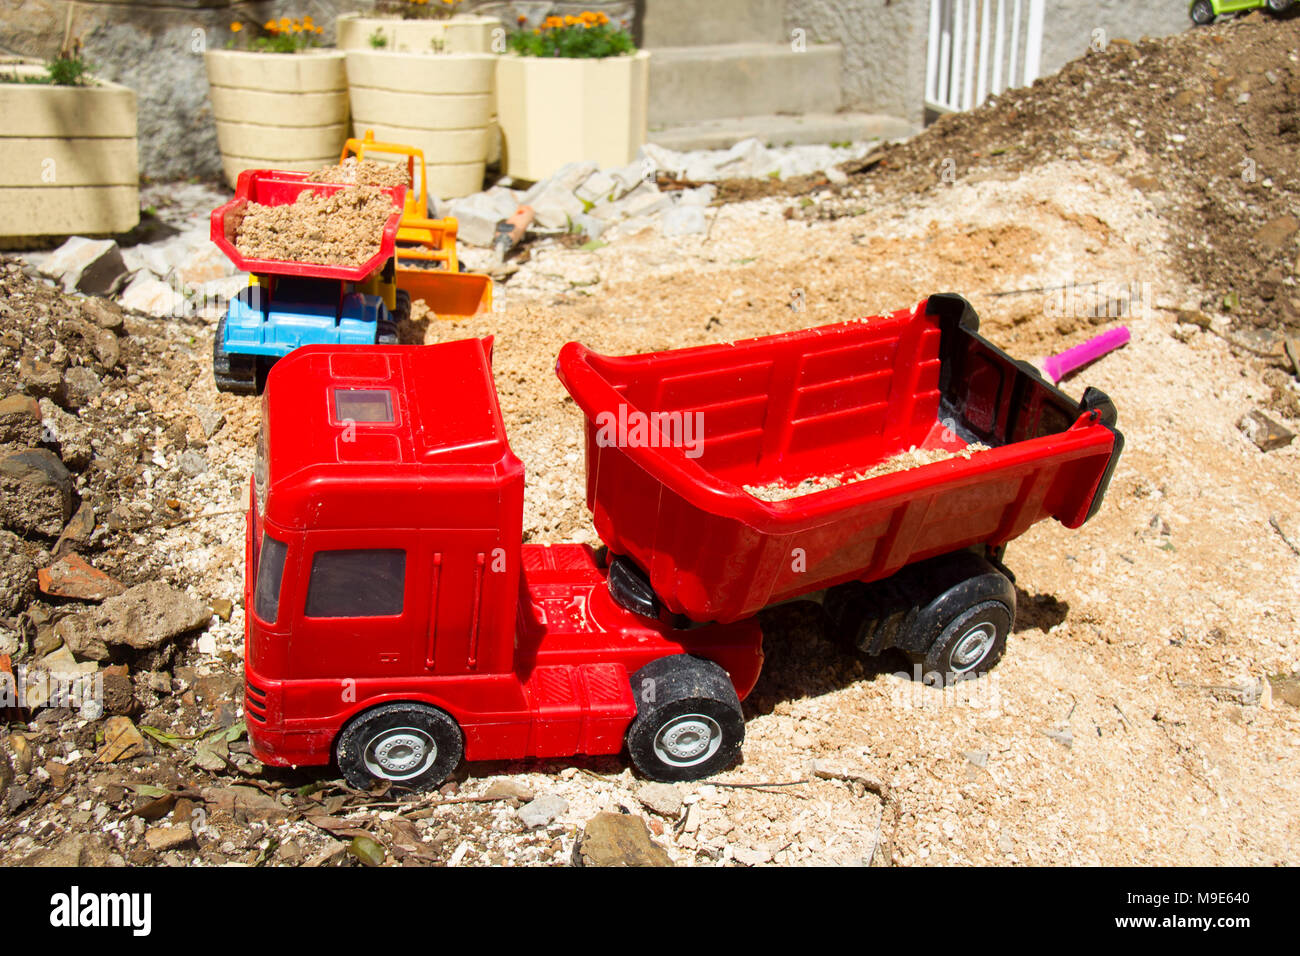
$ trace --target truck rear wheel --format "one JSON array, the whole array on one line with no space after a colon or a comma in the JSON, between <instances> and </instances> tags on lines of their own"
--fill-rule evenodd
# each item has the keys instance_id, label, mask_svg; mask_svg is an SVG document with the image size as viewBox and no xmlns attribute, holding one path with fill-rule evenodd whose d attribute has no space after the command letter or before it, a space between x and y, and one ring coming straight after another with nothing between
<instances>
[{"instance_id":1,"label":"truck rear wheel","mask_svg":"<svg viewBox=\"0 0 1300 956\"><path fill-rule=\"evenodd\" d=\"M1193 4L1190 12L1191 18L1196 25L1207 25L1213 22L1216 15L1211 0L1197 0Z\"/></svg>"},{"instance_id":2,"label":"truck rear wheel","mask_svg":"<svg viewBox=\"0 0 1300 956\"><path fill-rule=\"evenodd\" d=\"M335 743L335 759L348 784L358 789L367 790L377 781L386 781L414 791L427 790L440 784L452 773L463 755L463 734L453 718L443 711L425 704L399 702L381 705L359 715L346 725Z\"/></svg>"},{"instance_id":3,"label":"truck rear wheel","mask_svg":"<svg viewBox=\"0 0 1300 956\"><path fill-rule=\"evenodd\" d=\"M633 765L645 776L656 781L673 782L701 779L725 769L739 756L744 737L744 720L736 691L725 671L716 663L684 655L675 655L652 661L630 678L638 712L626 736L628 750Z\"/></svg>"},{"instance_id":4,"label":"truck rear wheel","mask_svg":"<svg viewBox=\"0 0 1300 956\"><path fill-rule=\"evenodd\" d=\"M970 607L956 617L943 631L921 659L925 674L941 674L946 681L984 673L991 669L1003 655L1011 626L1012 612L1002 601L988 600Z\"/></svg>"}]
</instances>

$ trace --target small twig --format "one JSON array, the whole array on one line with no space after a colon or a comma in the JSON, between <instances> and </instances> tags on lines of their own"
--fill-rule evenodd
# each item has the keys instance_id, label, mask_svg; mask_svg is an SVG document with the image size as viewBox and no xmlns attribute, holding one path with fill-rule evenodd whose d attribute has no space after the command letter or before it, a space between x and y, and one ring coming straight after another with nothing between
<instances>
[{"instance_id":1,"label":"small twig","mask_svg":"<svg viewBox=\"0 0 1300 956\"><path fill-rule=\"evenodd\" d=\"M752 789L790 787L806 784L810 782L807 778L790 781L778 782L745 782L729 783L710 781L709 786L740 789Z\"/></svg>"},{"instance_id":2,"label":"small twig","mask_svg":"<svg viewBox=\"0 0 1300 956\"><path fill-rule=\"evenodd\" d=\"M1282 539L1295 554L1300 555L1300 548L1286 533L1281 526L1277 515L1271 515L1269 519L1269 523Z\"/></svg>"},{"instance_id":3,"label":"small twig","mask_svg":"<svg viewBox=\"0 0 1300 956\"><path fill-rule=\"evenodd\" d=\"M154 528L169 528L207 518L245 513L244 509L230 509L214 512L207 512L186 516L145 523L120 529L123 533L131 533Z\"/></svg>"}]
</instances>

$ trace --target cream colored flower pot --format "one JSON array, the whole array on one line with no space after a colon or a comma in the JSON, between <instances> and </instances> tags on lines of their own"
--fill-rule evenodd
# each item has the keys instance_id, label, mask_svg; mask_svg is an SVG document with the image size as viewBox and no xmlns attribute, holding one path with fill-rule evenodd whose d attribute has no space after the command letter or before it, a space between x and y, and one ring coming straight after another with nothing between
<instances>
[{"instance_id":1,"label":"cream colored flower pot","mask_svg":"<svg viewBox=\"0 0 1300 956\"><path fill-rule=\"evenodd\" d=\"M360 137L372 129L377 139L416 147L423 151L428 172L430 194L446 199L481 191L489 142L488 129L493 109L496 56L482 53L432 54L349 49L346 54L354 135Z\"/></svg>"},{"instance_id":2,"label":"cream colored flower pot","mask_svg":"<svg viewBox=\"0 0 1300 956\"><path fill-rule=\"evenodd\" d=\"M0 228L0 237L122 233L135 227L139 220L137 122L136 93L125 87L97 79L84 88L0 82ZM44 75L40 64L9 60L0 62L0 77Z\"/></svg>"},{"instance_id":3,"label":"cream colored flower pot","mask_svg":"<svg viewBox=\"0 0 1300 956\"><path fill-rule=\"evenodd\" d=\"M595 161L604 167L627 164L646 140L648 95L648 51L639 51L632 55L602 59L549 58L509 55L498 58L497 83L497 110L503 138L502 173L521 179L541 180L569 161Z\"/></svg>"},{"instance_id":4,"label":"cream colored flower pot","mask_svg":"<svg viewBox=\"0 0 1300 956\"><path fill-rule=\"evenodd\" d=\"M504 42L504 30L497 19L484 16L458 16L445 20L368 17L353 12L339 15L336 22L337 47L342 50L366 50L381 49L393 52L489 53L493 52L493 30L500 30L501 46ZM377 34L383 36L386 45L381 48L374 47L371 38Z\"/></svg>"},{"instance_id":5,"label":"cream colored flower pot","mask_svg":"<svg viewBox=\"0 0 1300 956\"><path fill-rule=\"evenodd\" d=\"M348 133L348 95L344 53L336 50L312 50L294 54L210 50L204 53L212 106L226 179L233 188L240 172L250 168L313 170L337 162Z\"/></svg>"}]
</instances>

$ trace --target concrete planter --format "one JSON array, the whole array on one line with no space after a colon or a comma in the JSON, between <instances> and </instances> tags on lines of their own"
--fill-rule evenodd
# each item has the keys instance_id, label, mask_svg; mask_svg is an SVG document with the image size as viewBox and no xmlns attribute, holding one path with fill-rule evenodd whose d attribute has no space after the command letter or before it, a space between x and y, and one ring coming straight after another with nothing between
<instances>
[{"instance_id":1,"label":"concrete planter","mask_svg":"<svg viewBox=\"0 0 1300 956\"><path fill-rule=\"evenodd\" d=\"M90 86L74 87L0 82L0 147L0 237L113 233L129 232L139 221L137 125L136 93L128 88L96 79ZM40 64L0 62L0 75L41 75L45 71Z\"/></svg>"},{"instance_id":2,"label":"concrete planter","mask_svg":"<svg viewBox=\"0 0 1300 956\"><path fill-rule=\"evenodd\" d=\"M240 172L250 168L276 168L310 171L337 162L348 131L348 94L344 53L336 50L313 50L295 54L283 54L209 49L204 55L212 106L226 181L233 187Z\"/></svg>"},{"instance_id":3,"label":"concrete planter","mask_svg":"<svg viewBox=\"0 0 1300 956\"><path fill-rule=\"evenodd\" d=\"M489 143L489 126L494 104L495 55L478 53L431 54L390 52L386 50L348 50L346 56L354 135L359 137L372 128L377 139L421 148L425 157L431 194L444 199L466 195L481 190Z\"/></svg>"},{"instance_id":4,"label":"concrete planter","mask_svg":"<svg viewBox=\"0 0 1300 956\"><path fill-rule=\"evenodd\" d=\"M600 59L578 59L505 56L498 58L497 81L497 107L503 139L502 172L513 177L538 181L568 162L591 160L605 167L629 163L646 139L648 95L649 52L639 51L633 55Z\"/></svg>"},{"instance_id":5,"label":"concrete planter","mask_svg":"<svg viewBox=\"0 0 1300 956\"><path fill-rule=\"evenodd\" d=\"M336 22L337 47L342 50L385 50L389 52L426 53L492 53L493 30L503 29L499 20L484 16L458 16L445 20L368 17L353 12L339 15ZM372 48L370 37L378 32L387 39L386 47ZM435 48L435 41L440 41L440 49Z\"/></svg>"}]
</instances>

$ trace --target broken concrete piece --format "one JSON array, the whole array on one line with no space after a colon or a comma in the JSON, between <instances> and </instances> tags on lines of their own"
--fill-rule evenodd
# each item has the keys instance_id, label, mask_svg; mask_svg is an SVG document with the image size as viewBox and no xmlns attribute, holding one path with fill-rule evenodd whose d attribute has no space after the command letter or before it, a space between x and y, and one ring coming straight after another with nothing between
<instances>
[{"instance_id":1,"label":"broken concrete piece","mask_svg":"<svg viewBox=\"0 0 1300 956\"><path fill-rule=\"evenodd\" d=\"M661 217L660 224L663 235L667 237L701 234L706 232L708 223L705 209L697 205L684 205L678 204L666 210Z\"/></svg>"},{"instance_id":2,"label":"broken concrete piece","mask_svg":"<svg viewBox=\"0 0 1300 956\"><path fill-rule=\"evenodd\" d=\"M58 456L46 449L28 449L9 453L0 460L0 524L24 534L32 534L50 537L57 537L72 514L73 492L71 475Z\"/></svg>"},{"instance_id":3,"label":"broken concrete piece","mask_svg":"<svg viewBox=\"0 0 1300 956\"><path fill-rule=\"evenodd\" d=\"M622 813L600 812L586 824L581 839L575 844L574 861L576 865L585 866L638 867L645 866L673 866L672 861L666 850L653 842L644 822L638 817Z\"/></svg>"},{"instance_id":4,"label":"broken concrete piece","mask_svg":"<svg viewBox=\"0 0 1300 956\"><path fill-rule=\"evenodd\" d=\"M44 273L60 282L65 291L95 296L109 296L119 289L129 273L117 243L110 239L94 240L78 236L69 239L52 254L41 269Z\"/></svg>"},{"instance_id":5,"label":"broken concrete piece","mask_svg":"<svg viewBox=\"0 0 1300 956\"><path fill-rule=\"evenodd\" d=\"M86 601L97 602L122 593L126 588L124 584L92 566L75 553L68 553L49 566L38 570L38 582L41 591L52 596Z\"/></svg>"},{"instance_id":6,"label":"broken concrete piece","mask_svg":"<svg viewBox=\"0 0 1300 956\"><path fill-rule=\"evenodd\" d=\"M1268 452L1287 445L1295 438L1294 433L1259 410L1251 410L1239 421L1239 428L1261 451Z\"/></svg>"},{"instance_id":7,"label":"broken concrete piece","mask_svg":"<svg viewBox=\"0 0 1300 956\"><path fill-rule=\"evenodd\" d=\"M62 619L55 626L55 634L63 640L80 659L108 660L114 648L152 649L182 634L199 629L210 620L209 608L186 593L159 581L152 581L130 588L121 594L107 599L99 606Z\"/></svg>"}]
</instances>

